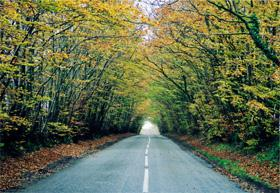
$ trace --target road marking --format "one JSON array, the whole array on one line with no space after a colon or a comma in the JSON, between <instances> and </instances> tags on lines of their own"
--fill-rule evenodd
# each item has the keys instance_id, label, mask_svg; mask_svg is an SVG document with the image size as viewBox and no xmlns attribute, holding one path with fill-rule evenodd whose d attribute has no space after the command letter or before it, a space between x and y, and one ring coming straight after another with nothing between
<instances>
[{"instance_id":1,"label":"road marking","mask_svg":"<svg viewBox=\"0 0 280 193\"><path fill-rule=\"evenodd\" d=\"M148 193L149 179L149 172L147 168L146 167L144 174L143 190L143 193Z\"/></svg>"},{"instance_id":2,"label":"road marking","mask_svg":"<svg viewBox=\"0 0 280 193\"><path fill-rule=\"evenodd\" d=\"M148 168L148 156L145 156L145 168Z\"/></svg>"},{"instance_id":3,"label":"road marking","mask_svg":"<svg viewBox=\"0 0 280 193\"><path fill-rule=\"evenodd\" d=\"M148 137L148 141L145 152L145 159L144 170L144 174L143 189L143 193L148 193L149 183L149 176L148 161L148 151L150 144L150 137Z\"/></svg>"},{"instance_id":4,"label":"road marking","mask_svg":"<svg viewBox=\"0 0 280 193\"><path fill-rule=\"evenodd\" d=\"M150 136L148 137L147 150L149 148L150 144Z\"/></svg>"}]
</instances>

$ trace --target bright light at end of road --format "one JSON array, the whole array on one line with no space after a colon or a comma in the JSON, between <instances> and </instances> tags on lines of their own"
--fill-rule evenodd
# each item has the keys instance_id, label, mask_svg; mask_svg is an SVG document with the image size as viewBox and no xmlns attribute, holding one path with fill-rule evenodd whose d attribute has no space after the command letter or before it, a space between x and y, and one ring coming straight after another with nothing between
<instances>
[{"instance_id":1,"label":"bright light at end of road","mask_svg":"<svg viewBox=\"0 0 280 193\"><path fill-rule=\"evenodd\" d=\"M145 135L160 135L159 130L157 126L158 125L156 125L151 122L147 120L144 123L140 132L140 134Z\"/></svg>"}]
</instances>

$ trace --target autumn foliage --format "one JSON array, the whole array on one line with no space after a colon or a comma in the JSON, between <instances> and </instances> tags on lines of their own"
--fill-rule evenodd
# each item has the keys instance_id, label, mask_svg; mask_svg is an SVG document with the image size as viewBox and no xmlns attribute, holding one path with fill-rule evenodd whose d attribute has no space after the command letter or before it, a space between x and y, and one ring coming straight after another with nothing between
<instances>
[{"instance_id":1,"label":"autumn foliage","mask_svg":"<svg viewBox=\"0 0 280 193\"><path fill-rule=\"evenodd\" d=\"M162 132L184 133L197 136L211 142L223 142L240 148L247 152L259 151L272 146L279 150L280 97L279 20L279 0L195 0L153 1L156 5L151 16L147 16L129 0L62 0L24 1L0 0L0 150L5 154L16 154L34 150L40 147L72 142L112 133L137 132L143 116L152 117L158 124Z\"/></svg>"},{"instance_id":2,"label":"autumn foliage","mask_svg":"<svg viewBox=\"0 0 280 193\"><path fill-rule=\"evenodd\" d=\"M237 1L233 0L178 0L164 5L157 9L153 31L153 41L147 43L149 48L143 48L145 52L143 65L155 71L155 80L150 88L150 97L153 105L150 110L155 116L162 130L200 136L211 142L225 142L242 148L249 152L259 150L267 145L279 140L280 102L279 23L279 1L270 0L266 1L256 0Z\"/></svg>"},{"instance_id":3,"label":"autumn foliage","mask_svg":"<svg viewBox=\"0 0 280 193\"><path fill-rule=\"evenodd\" d=\"M64 0L22 1L0 0L0 140L0 151L6 154L15 154L36 149L41 146L72 142L82 139L86 139L110 133L137 132L140 118L135 109L139 99L139 94L131 92L138 89L138 71L133 70L133 57L136 47L140 41L142 31L138 29L137 22L141 22L140 11L133 6L132 2L125 0L121 1L113 0L106 1L94 0Z\"/></svg>"}]
</instances>

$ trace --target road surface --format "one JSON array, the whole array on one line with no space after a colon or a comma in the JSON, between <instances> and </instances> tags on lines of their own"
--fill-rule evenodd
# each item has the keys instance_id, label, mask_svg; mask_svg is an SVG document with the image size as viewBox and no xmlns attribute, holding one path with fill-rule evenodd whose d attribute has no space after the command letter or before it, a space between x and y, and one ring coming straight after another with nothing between
<instances>
[{"instance_id":1,"label":"road surface","mask_svg":"<svg viewBox=\"0 0 280 193\"><path fill-rule=\"evenodd\" d=\"M76 162L71 166L63 170L37 182L20 191L26 193L141 193L145 192L154 193L238 193L244 192L237 185L230 181L224 176L214 171L209 164L189 152L183 150L168 138L158 135L149 136L145 135L139 135L127 138L99 152L88 156Z\"/></svg>"}]
</instances>

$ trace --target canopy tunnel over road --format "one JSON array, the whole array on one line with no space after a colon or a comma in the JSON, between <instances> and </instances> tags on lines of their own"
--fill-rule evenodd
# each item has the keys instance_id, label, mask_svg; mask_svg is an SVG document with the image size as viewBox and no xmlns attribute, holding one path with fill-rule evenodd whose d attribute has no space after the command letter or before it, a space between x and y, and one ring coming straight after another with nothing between
<instances>
[{"instance_id":1,"label":"canopy tunnel over road","mask_svg":"<svg viewBox=\"0 0 280 193\"><path fill-rule=\"evenodd\" d=\"M141 135L160 135L159 129L158 126L151 122L152 121L147 120L145 121L144 122L144 123L140 132Z\"/></svg>"}]
</instances>

